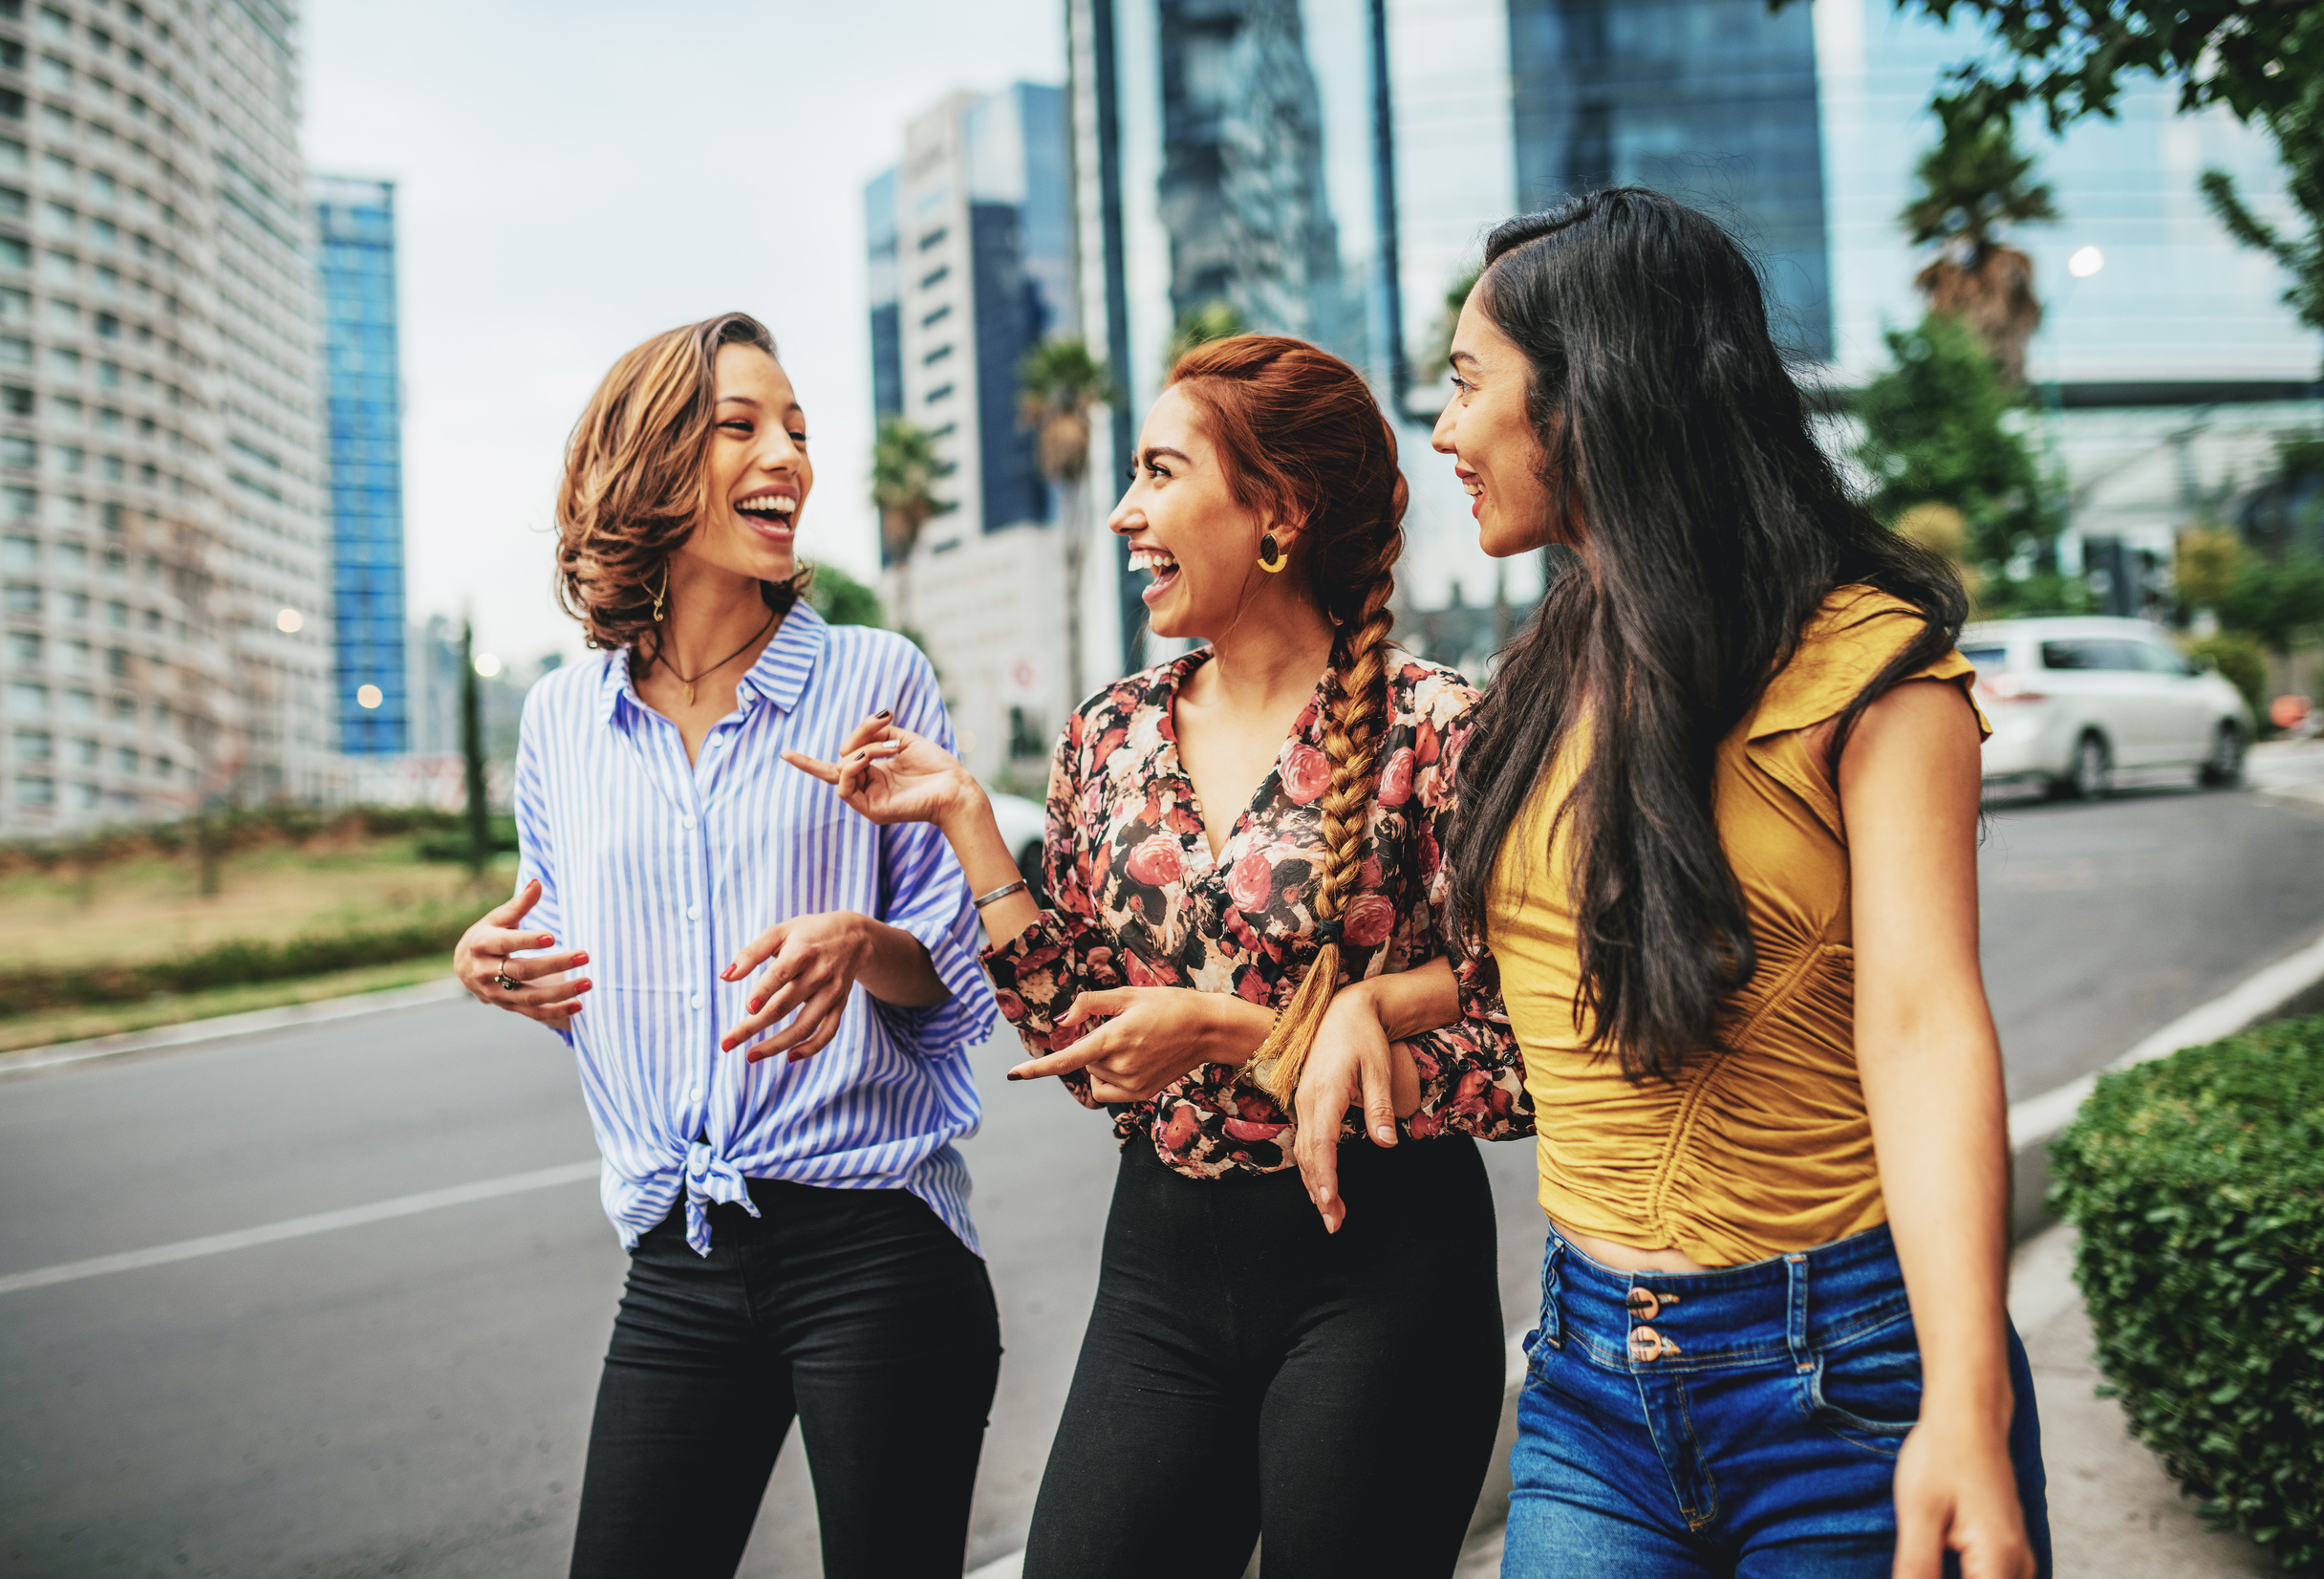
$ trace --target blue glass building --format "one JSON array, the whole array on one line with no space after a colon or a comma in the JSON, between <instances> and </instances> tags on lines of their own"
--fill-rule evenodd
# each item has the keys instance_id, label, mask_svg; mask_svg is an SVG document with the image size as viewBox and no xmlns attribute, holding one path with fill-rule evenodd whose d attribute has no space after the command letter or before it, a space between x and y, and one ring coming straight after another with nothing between
<instances>
[{"instance_id":1,"label":"blue glass building","mask_svg":"<svg viewBox=\"0 0 2324 1579\"><path fill-rule=\"evenodd\" d=\"M326 382L334 552L334 703L342 751L355 755L401 753L410 747L410 712L406 675L394 183L322 177L313 184L319 244L319 275L327 357Z\"/></svg>"}]
</instances>

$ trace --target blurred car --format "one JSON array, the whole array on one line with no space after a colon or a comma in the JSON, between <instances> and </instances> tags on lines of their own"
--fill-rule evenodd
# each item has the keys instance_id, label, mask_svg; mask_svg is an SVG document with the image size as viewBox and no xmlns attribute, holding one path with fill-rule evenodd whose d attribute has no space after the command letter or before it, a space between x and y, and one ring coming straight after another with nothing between
<instances>
[{"instance_id":1,"label":"blurred car","mask_svg":"<svg viewBox=\"0 0 2324 1579\"><path fill-rule=\"evenodd\" d=\"M1045 809L1040 804L1019 795L992 790L988 785L987 793L999 830L1016 860L1020 872L1038 901L1046 902L1041 876L1043 848L1045 830Z\"/></svg>"},{"instance_id":2,"label":"blurred car","mask_svg":"<svg viewBox=\"0 0 2324 1579\"><path fill-rule=\"evenodd\" d=\"M2206 785L2227 786L2240 782L2246 749L2254 736L2253 722L2242 695L2223 676L2189 660L2145 620L2080 616L1997 620L1966 626L1958 647L1977 671L1976 694L1994 728L1982 755L1986 779L2037 778L2061 798L2091 798L2108 792L2115 769L2190 766Z\"/></svg>"}]
</instances>

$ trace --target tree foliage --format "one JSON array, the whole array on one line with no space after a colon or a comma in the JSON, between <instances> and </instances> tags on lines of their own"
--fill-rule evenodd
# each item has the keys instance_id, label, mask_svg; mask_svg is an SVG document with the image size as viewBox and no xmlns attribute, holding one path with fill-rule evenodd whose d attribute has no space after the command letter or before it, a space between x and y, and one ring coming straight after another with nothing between
<instances>
[{"instance_id":1,"label":"tree foliage","mask_svg":"<svg viewBox=\"0 0 2324 1579\"><path fill-rule=\"evenodd\" d=\"M1987 349L1963 324L1934 313L1910 331L1891 331L1886 337L1896 365L1874 379L1858 398L1856 410L1864 429L1856 456L1873 480L1867 506L1892 529L1918 508L1938 504L1958 511L1967 529L1963 559L1994 578L2018 552L2056 531L2050 481L2023 435L2027 413L2019 396L2007 384Z\"/></svg>"},{"instance_id":2,"label":"tree foliage","mask_svg":"<svg viewBox=\"0 0 2324 1579\"><path fill-rule=\"evenodd\" d=\"M908 558L927 520L955 508L954 503L938 499L934 489L946 469L930 433L907 420L893 416L882 419L875 437L872 472L872 501L879 513L883 549L892 563Z\"/></svg>"},{"instance_id":3,"label":"tree foliage","mask_svg":"<svg viewBox=\"0 0 2324 1579\"><path fill-rule=\"evenodd\" d=\"M850 624L878 627L884 624L884 615L875 591L836 567L828 564L817 564L808 593L809 605L830 624Z\"/></svg>"},{"instance_id":4,"label":"tree foliage","mask_svg":"<svg viewBox=\"0 0 2324 1579\"><path fill-rule=\"evenodd\" d=\"M1037 463L1044 477L1055 483L1078 483L1086 472L1089 452L1091 409L1113 399L1110 377L1105 364L1094 357L1086 341L1077 336L1051 336L1027 353L1018 366L1020 422L1036 434Z\"/></svg>"},{"instance_id":5,"label":"tree foliage","mask_svg":"<svg viewBox=\"0 0 2324 1579\"><path fill-rule=\"evenodd\" d=\"M1430 338L1416 362L1421 382L1431 382L1443 377L1449 368L1451 352L1460 315L1482 272L1482 264L1472 264L1461 269L1449 284L1442 300L1440 315L1431 326Z\"/></svg>"},{"instance_id":6,"label":"tree foliage","mask_svg":"<svg viewBox=\"0 0 2324 1579\"><path fill-rule=\"evenodd\" d=\"M2221 104L2245 123L2259 122L2273 137L2290 176L2289 192L2306 226L2305 235L2287 235L2260 219L2244 202L2225 171L2206 171L2200 184L2223 225L2243 244L2270 252L2293 278L2286 298L2309 326L2324 330L2324 5L2304 0L1895 0L1898 10L1917 10L1945 24L1959 16L1984 23L1996 48L1952 69L1934 108L1972 123L2007 120L2022 107L2038 105L2055 134L2091 114L2113 119L2124 81L2149 76L2176 85L2183 113ZM1796 0L1769 0L1771 11Z\"/></svg>"},{"instance_id":7,"label":"tree foliage","mask_svg":"<svg viewBox=\"0 0 2324 1579\"><path fill-rule=\"evenodd\" d=\"M2005 242L2005 227L2058 219L2051 186L2034 179L2035 159L2018 148L2008 119L1972 121L1956 113L1943 116L1941 140L1924 154L1917 167L1919 190L1899 216L1914 245L1937 245L1939 254L1923 269L1914 281L1933 312L1960 320L1983 339L2010 382L2023 382L2025 347L2042 321L2042 309L2034 294L2032 258Z\"/></svg>"},{"instance_id":8,"label":"tree foliage","mask_svg":"<svg viewBox=\"0 0 2324 1579\"><path fill-rule=\"evenodd\" d=\"M1197 345L1248 333L1247 321L1239 309L1225 299L1213 299L1178 313L1166 350L1164 364L1166 368Z\"/></svg>"}]
</instances>

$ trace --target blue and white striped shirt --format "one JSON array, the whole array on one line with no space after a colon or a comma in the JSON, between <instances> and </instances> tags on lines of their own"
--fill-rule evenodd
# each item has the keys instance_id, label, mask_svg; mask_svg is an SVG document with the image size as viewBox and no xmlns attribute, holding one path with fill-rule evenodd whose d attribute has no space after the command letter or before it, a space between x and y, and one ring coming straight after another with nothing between
<instances>
[{"instance_id":1,"label":"blue and white striped shirt","mask_svg":"<svg viewBox=\"0 0 2324 1579\"><path fill-rule=\"evenodd\" d=\"M749 1204L746 1178L776 1179L839 1188L909 1188L975 1250L966 1169L952 1142L975 1132L980 1112L967 1050L989 1035L995 1013L963 875L938 832L922 824L878 828L844 806L830 788L779 760L785 748L831 759L848 731L884 706L899 725L952 746L952 731L931 665L904 638L858 626L830 627L802 601L737 686L737 710L713 727L692 766L677 726L638 700L623 651L551 672L531 690L524 710L514 784L523 882L537 876L544 895L527 922L589 954L592 987L569 1029L602 1158L601 1201L628 1246L661 1221L683 1190L689 1244L708 1253L708 1202ZM758 933L783 919L841 909L871 916L919 938L952 997L932 1008L900 1007L876 1001L858 984L831 1044L801 1063L720 1051L721 1031L742 1017L752 979L721 983L719 972Z\"/></svg>"}]
</instances>

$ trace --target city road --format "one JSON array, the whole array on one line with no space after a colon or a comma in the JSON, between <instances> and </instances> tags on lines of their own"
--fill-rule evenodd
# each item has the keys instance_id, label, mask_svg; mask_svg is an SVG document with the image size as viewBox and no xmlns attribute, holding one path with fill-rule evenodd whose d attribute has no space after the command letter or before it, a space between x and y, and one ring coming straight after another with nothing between
<instances>
[{"instance_id":1,"label":"city road","mask_svg":"<svg viewBox=\"0 0 2324 1579\"><path fill-rule=\"evenodd\" d=\"M16 1576L550 1576L563 1574L596 1372L624 1263L589 1183L568 1182L162 1265L0 1293L0 1569ZM463 1002L81 1065L0 1082L0 1277L583 1161L593 1153L570 1060L545 1031ZM2261 795L2152 787L2091 807L1996 799L1983 856L1990 989L2003 1027L2012 1098L2034 1095L2097 1065L2324 929L2324 807ZM1046 1086L1005 1085L1000 1045L980 1054L988 1122L967 1148L1008 1350L980 1479L971 1567L1019 1546L1085 1317L1114 1157L1104 1124ZM807 1470L794 1438L771 1483L744 1573L804 1578L819 1571ZM1522 1326L1540 1241L1526 1146L1488 1149L1499 1196L1505 1312Z\"/></svg>"}]
</instances>

